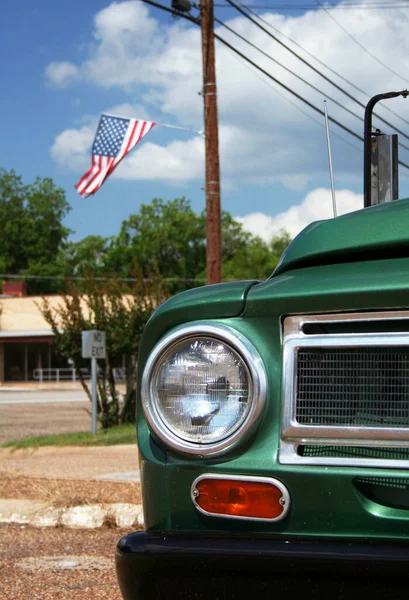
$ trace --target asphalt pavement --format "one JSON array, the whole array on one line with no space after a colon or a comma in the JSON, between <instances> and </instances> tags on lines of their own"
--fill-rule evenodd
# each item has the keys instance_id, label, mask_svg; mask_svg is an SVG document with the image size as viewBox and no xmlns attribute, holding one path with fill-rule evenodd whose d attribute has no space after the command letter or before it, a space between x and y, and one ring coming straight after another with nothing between
<instances>
[{"instance_id":1,"label":"asphalt pavement","mask_svg":"<svg viewBox=\"0 0 409 600\"><path fill-rule=\"evenodd\" d=\"M7 404L39 404L62 403L88 402L88 397L82 389L70 390L66 389L62 390L55 389L39 390L29 390L22 388L14 388L12 389L0 388L0 405Z\"/></svg>"},{"instance_id":2,"label":"asphalt pavement","mask_svg":"<svg viewBox=\"0 0 409 600\"><path fill-rule=\"evenodd\" d=\"M62 391L46 391L37 390L33 391L0 391L0 445L6 442L17 440L27 437L83 431L91 431L91 403L82 390Z\"/></svg>"}]
</instances>

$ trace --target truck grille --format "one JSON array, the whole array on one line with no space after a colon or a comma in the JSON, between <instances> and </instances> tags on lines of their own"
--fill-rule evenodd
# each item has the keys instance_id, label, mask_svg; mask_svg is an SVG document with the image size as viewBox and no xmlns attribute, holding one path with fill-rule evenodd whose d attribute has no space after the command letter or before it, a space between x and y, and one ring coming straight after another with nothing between
<instances>
[{"instance_id":1,"label":"truck grille","mask_svg":"<svg viewBox=\"0 0 409 600\"><path fill-rule=\"evenodd\" d=\"M282 464L333 465L397 468L407 469L409 465L409 311L289 316L284 319L282 390L282 414L279 459Z\"/></svg>"},{"instance_id":2,"label":"truck grille","mask_svg":"<svg viewBox=\"0 0 409 600\"><path fill-rule=\"evenodd\" d=\"M295 420L303 425L357 427L355 426L405 428L409 427L409 349L402 347L387 348L382 347L320 348L298 348L297 358L295 412Z\"/></svg>"}]
</instances>

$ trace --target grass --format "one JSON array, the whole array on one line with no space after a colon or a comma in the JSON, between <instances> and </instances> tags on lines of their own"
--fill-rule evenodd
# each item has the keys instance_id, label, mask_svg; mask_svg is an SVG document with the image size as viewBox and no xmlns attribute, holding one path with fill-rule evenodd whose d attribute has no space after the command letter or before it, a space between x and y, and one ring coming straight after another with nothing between
<instances>
[{"instance_id":1,"label":"grass","mask_svg":"<svg viewBox=\"0 0 409 600\"><path fill-rule=\"evenodd\" d=\"M90 432L77 432L31 437L4 443L2 447L19 449L30 448L36 448L44 446L104 446L136 443L136 428L135 424L124 424L105 430L99 430L95 436Z\"/></svg>"}]
</instances>

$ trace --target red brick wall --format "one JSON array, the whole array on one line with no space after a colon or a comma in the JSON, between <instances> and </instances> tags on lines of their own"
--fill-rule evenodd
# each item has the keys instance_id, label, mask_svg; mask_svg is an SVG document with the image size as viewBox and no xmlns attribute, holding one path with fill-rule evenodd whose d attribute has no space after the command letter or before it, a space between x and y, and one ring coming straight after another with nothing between
<instances>
[{"instance_id":1,"label":"red brick wall","mask_svg":"<svg viewBox=\"0 0 409 600\"><path fill-rule=\"evenodd\" d=\"M25 282L13 281L3 281L2 293L6 295L12 295L20 297L27 296L27 285Z\"/></svg>"}]
</instances>

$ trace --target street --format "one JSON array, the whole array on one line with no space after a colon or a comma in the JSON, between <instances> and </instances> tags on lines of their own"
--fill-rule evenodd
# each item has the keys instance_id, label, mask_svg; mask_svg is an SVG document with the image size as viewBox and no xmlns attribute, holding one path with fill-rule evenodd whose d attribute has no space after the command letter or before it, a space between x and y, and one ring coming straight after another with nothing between
<instances>
[{"instance_id":1,"label":"street","mask_svg":"<svg viewBox=\"0 0 409 600\"><path fill-rule=\"evenodd\" d=\"M83 391L46 391L14 392L0 391L0 444L30 436L34 436L91 430L91 417L89 413L91 406Z\"/></svg>"},{"instance_id":2,"label":"street","mask_svg":"<svg viewBox=\"0 0 409 600\"><path fill-rule=\"evenodd\" d=\"M88 398L83 390L45 390L39 390L27 391L22 389L20 390L5 390L0 388L0 405L7 404L32 404L57 403L88 402Z\"/></svg>"}]
</instances>

